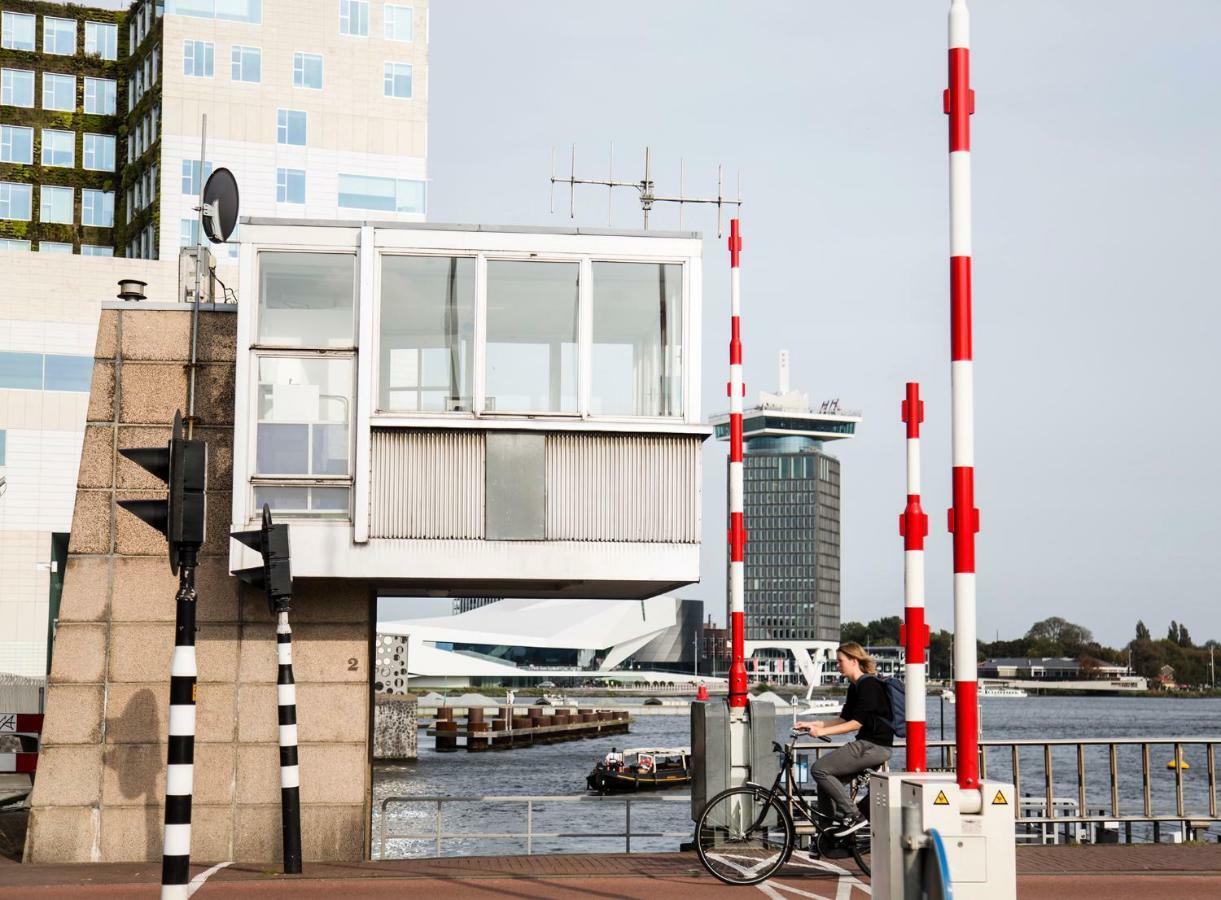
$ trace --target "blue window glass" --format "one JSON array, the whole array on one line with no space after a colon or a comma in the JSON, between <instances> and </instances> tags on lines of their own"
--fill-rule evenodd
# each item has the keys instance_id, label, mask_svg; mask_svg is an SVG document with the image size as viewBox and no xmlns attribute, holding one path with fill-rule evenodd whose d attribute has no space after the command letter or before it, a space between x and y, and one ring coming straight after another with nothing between
<instances>
[{"instance_id":1,"label":"blue window glass","mask_svg":"<svg viewBox=\"0 0 1221 900\"><path fill-rule=\"evenodd\" d=\"M47 354L45 358L45 390L86 392L90 390L93 365L93 357L70 355L61 355Z\"/></svg>"},{"instance_id":2,"label":"blue window glass","mask_svg":"<svg viewBox=\"0 0 1221 900\"><path fill-rule=\"evenodd\" d=\"M43 358L41 354L0 352L0 388L28 389L37 390L42 388L43 381L42 376Z\"/></svg>"},{"instance_id":3,"label":"blue window glass","mask_svg":"<svg viewBox=\"0 0 1221 900\"><path fill-rule=\"evenodd\" d=\"M0 429L0 466L4 466L6 463L6 432L2 429Z\"/></svg>"}]
</instances>

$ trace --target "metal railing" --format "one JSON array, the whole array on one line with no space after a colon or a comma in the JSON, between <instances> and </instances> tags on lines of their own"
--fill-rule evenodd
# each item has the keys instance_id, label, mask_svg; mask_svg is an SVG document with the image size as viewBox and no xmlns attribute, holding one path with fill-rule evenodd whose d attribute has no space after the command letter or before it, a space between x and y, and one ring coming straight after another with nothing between
<instances>
[{"instance_id":1,"label":"metal railing","mask_svg":"<svg viewBox=\"0 0 1221 900\"><path fill-rule=\"evenodd\" d=\"M444 841L475 838L525 840L527 855L532 855L535 839L554 839L624 838L624 852L630 853L632 838L691 838L691 829L679 832L655 831L632 831L632 804L690 803L690 797L686 794L660 797L605 797L577 795L399 796L386 797L382 800L378 834L379 858L386 858L386 845L389 840L433 841L437 858L441 856ZM624 807L624 831L538 831L534 829L536 805L622 803ZM526 830L515 832L448 831L443 830L442 813L444 805L457 803L502 804L525 804ZM426 832L387 832L388 809L391 804L419 804L435 804L433 828Z\"/></svg>"},{"instance_id":2,"label":"metal railing","mask_svg":"<svg viewBox=\"0 0 1221 900\"><path fill-rule=\"evenodd\" d=\"M1087 825L1123 827L1129 841L1133 823L1149 823L1157 840L1165 824L1179 825L1185 838L1221 821L1218 815L1217 747L1221 744L1221 737L1171 737L1159 738L1112 738L981 740L979 744L981 778L989 778L989 766L992 762L992 778L1012 781L1019 801L1014 813L1018 827L1053 829L1058 825ZM1202 748L1205 762L1205 778L1198 778L1198 768L1175 765L1173 770L1173 797L1171 803L1154 803L1155 767L1165 765L1165 760L1153 758L1153 748L1163 748L1169 761L1184 760L1185 749ZM1122 799L1120 758L1127 749L1139 755L1139 799ZM940 740L927 742L930 771L954 769L955 742ZM1105 799L1089 799L1087 788L1100 782L1087 780L1091 757L1105 771ZM1035 756L1033 791L1023 790L1023 757ZM796 749L819 756L836 748L834 744L801 742ZM1070 753L1074 760L1063 770L1057 769L1057 762ZM1188 803L1186 781L1192 780L1194 805ZM902 742L897 742L895 761L901 762ZM1062 771L1061 782L1057 790L1057 773Z\"/></svg>"}]
</instances>

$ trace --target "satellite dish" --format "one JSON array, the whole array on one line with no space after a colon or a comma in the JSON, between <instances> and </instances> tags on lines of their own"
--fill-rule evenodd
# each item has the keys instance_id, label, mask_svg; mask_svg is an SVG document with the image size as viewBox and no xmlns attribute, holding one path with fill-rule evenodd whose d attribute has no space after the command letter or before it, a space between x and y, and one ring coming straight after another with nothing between
<instances>
[{"instance_id":1,"label":"satellite dish","mask_svg":"<svg viewBox=\"0 0 1221 900\"><path fill-rule=\"evenodd\" d=\"M203 198L203 231L212 243L224 243L233 233L237 224L239 205L239 194L237 182L232 173L224 167L213 170L204 187Z\"/></svg>"}]
</instances>

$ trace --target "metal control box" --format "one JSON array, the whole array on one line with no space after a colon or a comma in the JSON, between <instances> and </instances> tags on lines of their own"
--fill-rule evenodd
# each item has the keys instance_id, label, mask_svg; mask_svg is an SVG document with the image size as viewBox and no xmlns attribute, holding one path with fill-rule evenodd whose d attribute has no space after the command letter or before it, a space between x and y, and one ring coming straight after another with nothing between
<instances>
[{"instance_id":1,"label":"metal control box","mask_svg":"<svg viewBox=\"0 0 1221 900\"><path fill-rule=\"evenodd\" d=\"M691 704L692 755L690 762L692 776L691 815L693 821L697 820L707 802L718 793L745 780L770 786L779 770L779 760L771 745L776 739L776 722L775 705L764 702L756 702L753 698L748 701L746 718L733 722L725 700L696 701Z\"/></svg>"},{"instance_id":2,"label":"metal control box","mask_svg":"<svg viewBox=\"0 0 1221 900\"><path fill-rule=\"evenodd\" d=\"M944 846L955 900L1016 900L1015 793L1011 784L987 781L982 786L982 807L978 812L964 813L962 795L952 773L887 773L871 779L871 812L873 824L873 894L881 900L896 900L919 896L926 854L930 853L928 833L936 828Z\"/></svg>"}]
</instances>

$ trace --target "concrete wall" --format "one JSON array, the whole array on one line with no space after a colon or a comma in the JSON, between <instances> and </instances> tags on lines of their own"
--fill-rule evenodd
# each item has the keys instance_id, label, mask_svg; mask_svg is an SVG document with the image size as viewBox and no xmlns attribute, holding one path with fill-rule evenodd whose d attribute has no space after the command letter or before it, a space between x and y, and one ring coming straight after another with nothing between
<instances>
[{"instance_id":1,"label":"concrete wall","mask_svg":"<svg viewBox=\"0 0 1221 900\"><path fill-rule=\"evenodd\" d=\"M373 755L376 760L395 760L416 759L418 755L417 701L415 697L389 694L377 694L375 698Z\"/></svg>"},{"instance_id":2,"label":"concrete wall","mask_svg":"<svg viewBox=\"0 0 1221 900\"><path fill-rule=\"evenodd\" d=\"M163 537L116 505L117 500L165 495L158 482L116 452L118 447L161 445L175 410L186 406L190 314L187 310L106 304L102 311L58 633L53 654L40 761L24 858L33 862L140 861L161 858L169 673L177 579L169 571ZM197 435L209 441L208 535L198 568L198 684L192 858L199 861L276 861L281 853L274 624L262 596L240 586L227 572L232 450L234 322L232 311L201 313ZM305 859L355 860L367 856L370 791L369 707L373 602L367 586L298 581L293 614Z\"/></svg>"}]
</instances>

